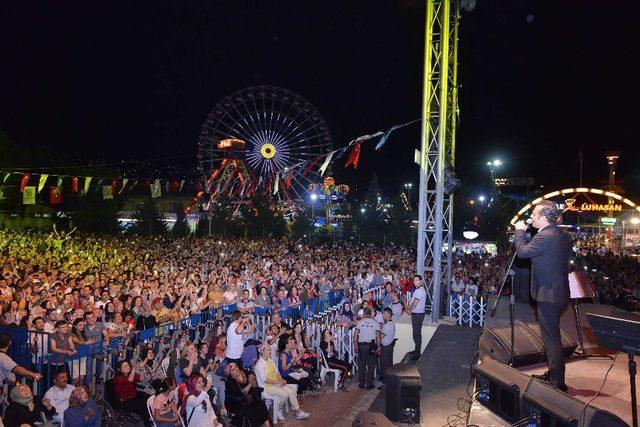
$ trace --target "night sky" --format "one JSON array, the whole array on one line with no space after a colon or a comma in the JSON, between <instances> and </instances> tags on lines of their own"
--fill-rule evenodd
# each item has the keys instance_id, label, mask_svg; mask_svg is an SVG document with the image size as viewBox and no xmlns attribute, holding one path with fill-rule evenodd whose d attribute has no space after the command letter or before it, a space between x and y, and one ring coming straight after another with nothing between
<instances>
[{"instance_id":1,"label":"night sky","mask_svg":"<svg viewBox=\"0 0 640 427\"><path fill-rule=\"evenodd\" d=\"M167 1L142 2L58 2L4 1L0 9L0 125L15 143L32 147L49 146L73 161L176 157L174 161L195 166L196 142L205 117L220 99L241 88L260 84L280 86L301 94L321 112L331 131L334 147L340 147L355 137L420 117L424 32L424 5L422 1ZM637 201L640 190L640 155L635 128L637 124L638 67L637 2L479 0L475 10L462 16L460 48L460 124L457 149L457 173L480 192L488 174L485 162L498 156L506 162L498 176L533 176L548 189L578 182L578 150L583 146L585 184L598 185L607 177L603 150L618 149L623 151L619 172L629 195ZM413 149L419 147L419 125L395 132L381 153L365 148L358 171L343 170L343 160L334 166L338 180L362 188L375 170L387 192L395 191L403 181L417 181L417 167L413 162Z\"/></svg>"}]
</instances>

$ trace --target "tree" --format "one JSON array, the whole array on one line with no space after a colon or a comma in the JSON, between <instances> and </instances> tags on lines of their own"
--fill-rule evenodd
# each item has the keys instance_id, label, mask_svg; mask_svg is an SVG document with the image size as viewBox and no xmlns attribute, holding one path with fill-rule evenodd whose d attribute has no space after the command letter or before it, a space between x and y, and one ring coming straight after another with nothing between
<instances>
[{"instance_id":1,"label":"tree","mask_svg":"<svg viewBox=\"0 0 640 427\"><path fill-rule=\"evenodd\" d=\"M295 239L303 238L312 234L314 230L311 217L301 213L297 215L294 221L291 225L291 237Z\"/></svg>"},{"instance_id":2,"label":"tree","mask_svg":"<svg viewBox=\"0 0 640 427\"><path fill-rule=\"evenodd\" d=\"M66 202L70 210L72 224L82 231L101 233L117 233L120 229L118 219L118 214L120 210L120 202L117 200L103 200L102 195L94 192L90 192L83 196L69 196Z\"/></svg>"},{"instance_id":3,"label":"tree","mask_svg":"<svg viewBox=\"0 0 640 427\"><path fill-rule=\"evenodd\" d=\"M145 201L141 207L134 215L135 222L131 232L136 234L149 236L153 235L166 233L167 229L158 210L155 201L150 198Z\"/></svg>"},{"instance_id":4,"label":"tree","mask_svg":"<svg viewBox=\"0 0 640 427\"><path fill-rule=\"evenodd\" d=\"M369 182L367 190L365 196L365 203L371 208L375 209L378 204L378 199L381 195L381 191L378 178L376 174L374 173L371 178Z\"/></svg>"},{"instance_id":5,"label":"tree","mask_svg":"<svg viewBox=\"0 0 640 427\"><path fill-rule=\"evenodd\" d=\"M176 221L172 229L172 235L183 236L188 233L188 229L187 225L186 216L181 206L178 206L176 213Z\"/></svg>"}]
</instances>

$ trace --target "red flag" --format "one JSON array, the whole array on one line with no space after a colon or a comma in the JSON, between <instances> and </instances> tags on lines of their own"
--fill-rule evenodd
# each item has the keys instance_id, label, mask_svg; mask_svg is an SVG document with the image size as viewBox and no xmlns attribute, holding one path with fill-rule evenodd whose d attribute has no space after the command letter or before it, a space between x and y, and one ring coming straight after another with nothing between
<instances>
[{"instance_id":1,"label":"red flag","mask_svg":"<svg viewBox=\"0 0 640 427\"><path fill-rule=\"evenodd\" d=\"M24 190L28 183L31 175L30 173L24 173L22 178L21 183L20 191L21 193L25 191Z\"/></svg>"},{"instance_id":2,"label":"red flag","mask_svg":"<svg viewBox=\"0 0 640 427\"><path fill-rule=\"evenodd\" d=\"M355 170L356 169L357 169L358 164L361 150L361 143L358 143L353 149L350 154L345 165L345 168L352 164L353 164Z\"/></svg>"},{"instance_id":3,"label":"red flag","mask_svg":"<svg viewBox=\"0 0 640 427\"><path fill-rule=\"evenodd\" d=\"M53 204L58 204L62 203L62 194L60 190L57 186L51 186L50 189L50 203Z\"/></svg>"},{"instance_id":4,"label":"red flag","mask_svg":"<svg viewBox=\"0 0 640 427\"><path fill-rule=\"evenodd\" d=\"M78 193L78 191L79 181L77 176L73 176L72 179L72 192L74 193Z\"/></svg>"},{"instance_id":5,"label":"red flag","mask_svg":"<svg viewBox=\"0 0 640 427\"><path fill-rule=\"evenodd\" d=\"M291 188L293 175L293 170L291 170L287 175L285 179L284 186L285 190L287 190Z\"/></svg>"},{"instance_id":6,"label":"red flag","mask_svg":"<svg viewBox=\"0 0 640 427\"><path fill-rule=\"evenodd\" d=\"M312 163L307 166L303 172L302 176L306 176L311 169L320 161L323 156L320 156L313 160Z\"/></svg>"},{"instance_id":7,"label":"red flag","mask_svg":"<svg viewBox=\"0 0 640 427\"><path fill-rule=\"evenodd\" d=\"M118 179L113 179L111 185L111 189L112 195L116 195L117 191Z\"/></svg>"}]
</instances>

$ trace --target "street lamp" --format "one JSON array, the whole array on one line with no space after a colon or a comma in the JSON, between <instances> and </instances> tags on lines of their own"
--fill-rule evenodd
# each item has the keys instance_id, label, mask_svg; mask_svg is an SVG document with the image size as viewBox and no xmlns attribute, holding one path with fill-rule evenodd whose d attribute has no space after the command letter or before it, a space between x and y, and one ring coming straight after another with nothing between
<instances>
[{"instance_id":1,"label":"street lamp","mask_svg":"<svg viewBox=\"0 0 640 427\"><path fill-rule=\"evenodd\" d=\"M360 211L360 212L364 214L366 211L366 209L365 208L361 208Z\"/></svg>"},{"instance_id":2,"label":"street lamp","mask_svg":"<svg viewBox=\"0 0 640 427\"><path fill-rule=\"evenodd\" d=\"M494 183L495 175L495 170L499 167L503 165L503 164L502 160L498 159L494 159L493 161L488 161L487 164L490 170L492 183L493 181Z\"/></svg>"},{"instance_id":3,"label":"street lamp","mask_svg":"<svg viewBox=\"0 0 640 427\"><path fill-rule=\"evenodd\" d=\"M318 197L317 194L313 193L312 195L311 193L311 200L315 201L315 199L316 201Z\"/></svg>"}]
</instances>

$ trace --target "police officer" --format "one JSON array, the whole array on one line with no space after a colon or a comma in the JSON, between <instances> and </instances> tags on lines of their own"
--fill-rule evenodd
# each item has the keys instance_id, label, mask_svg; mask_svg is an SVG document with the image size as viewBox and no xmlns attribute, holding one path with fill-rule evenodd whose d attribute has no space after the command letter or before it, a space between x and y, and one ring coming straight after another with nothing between
<instances>
[{"instance_id":1,"label":"police officer","mask_svg":"<svg viewBox=\"0 0 640 427\"><path fill-rule=\"evenodd\" d=\"M413 337L415 348L413 352L413 356L416 360L421 356L422 336L422 325L425 315L426 291L423 285L422 276L416 274L413 279L415 289L409 299L407 310L407 312L411 317Z\"/></svg>"},{"instance_id":2,"label":"police officer","mask_svg":"<svg viewBox=\"0 0 640 427\"><path fill-rule=\"evenodd\" d=\"M374 368L376 360L376 355L381 351L380 342L380 336L378 332L380 328L379 324L372 317L372 312L369 307L365 307L363 311L364 318L357 322L354 338L354 351L358 351L358 366L359 388L370 390L376 388L373 384L374 374Z\"/></svg>"},{"instance_id":3,"label":"police officer","mask_svg":"<svg viewBox=\"0 0 640 427\"><path fill-rule=\"evenodd\" d=\"M395 342L395 323L392 319L393 314L392 309L387 307L383 311L383 318L384 322L379 332L380 338L380 345L381 349L379 363L379 374L381 382L385 383L387 370L393 365L393 354Z\"/></svg>"}]
</instances>

